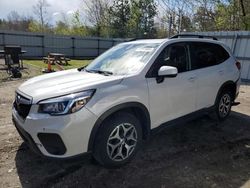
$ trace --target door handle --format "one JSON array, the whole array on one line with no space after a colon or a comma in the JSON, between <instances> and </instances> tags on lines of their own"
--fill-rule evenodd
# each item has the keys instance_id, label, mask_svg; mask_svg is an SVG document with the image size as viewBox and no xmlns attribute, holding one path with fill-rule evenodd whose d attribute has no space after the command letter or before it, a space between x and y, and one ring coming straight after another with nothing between
<instances>
[{"instance_id":1,"label":"door handle","mask_svg":"<svg viewBox=\"0 0 250 188\"><path fill-rule=\"evenodd\" d=\"M224 73L223 69L222 71L221 69L219 72L220 75L223 75Z\"/></svg>"},{"instance_id":2,"label":"door handle","mask_svg":"<svg viewBox=\"0 0 250 188\"><path fill-rule=\"evenodd\" d=\"M196 77L192 77L188 78L188 81L192 82L196 80Z\"/></svg>"}]
</instances>

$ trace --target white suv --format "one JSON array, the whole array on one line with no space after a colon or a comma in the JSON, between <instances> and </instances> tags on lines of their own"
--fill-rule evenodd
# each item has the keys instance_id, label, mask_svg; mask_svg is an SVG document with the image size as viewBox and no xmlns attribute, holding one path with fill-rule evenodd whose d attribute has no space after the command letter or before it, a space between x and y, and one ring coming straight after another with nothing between
<instances>
[{"instance_id":1,"label":"white suv","mask_svg":"<svg viewBox=\"0 0 250 188\"><path fill-rule=\"evenodd\" d=\"M95 159L104 166L119 166L127 162L134 156L142 141L149 137L153 129L163 125L169 125L193 117L209 109L213 109L220 121L224 120L229 114L234 101L238 94L240 82L240 64L233 56L228 47L216 40L199 37L183 36L178 35L169 39L141 40L123 43L115 46L97 58L85 68L73 69L40 76L31 79L22 84L16 91L16 96L12 111L13 121L19 133L34 151L44 156L58 158L67 158L91 151Z\"/></svg>"}]
</instances>

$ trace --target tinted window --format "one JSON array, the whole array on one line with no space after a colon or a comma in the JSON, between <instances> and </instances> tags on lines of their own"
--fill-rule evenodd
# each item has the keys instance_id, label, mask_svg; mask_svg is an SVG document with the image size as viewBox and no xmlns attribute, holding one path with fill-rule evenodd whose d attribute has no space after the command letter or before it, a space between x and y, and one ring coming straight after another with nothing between
<instances>
[{"instance_id":1,"label":"tinted window","mask_svg":"<svg viewBox=\"0 0 250 188\"><path fill-rule=\"evenodd\" d=\"M202 68L219 64L223 62L230 57L227 51L221 46L217 44L210 43L194 42L190 44L191 65L191 68L194 69Z\"/></svg>"},{"instance_id":2,"label":"tinted window","mask_svg":"<svg viewBox=\"0 0 250 188\"><path fill-rule=\"evenodd\" d=\"M178 72L184 72L188 70L188 58L187 47L182 43L176 43L178 44L173 44L169 46L166 47L160 54L156 60L154 64L152 69L150 70L150 74L154 76L157 76L159 68L162 66L166 65L167 66L172 66L177 68L178 70Z\"/></svg>"}]
</instances>

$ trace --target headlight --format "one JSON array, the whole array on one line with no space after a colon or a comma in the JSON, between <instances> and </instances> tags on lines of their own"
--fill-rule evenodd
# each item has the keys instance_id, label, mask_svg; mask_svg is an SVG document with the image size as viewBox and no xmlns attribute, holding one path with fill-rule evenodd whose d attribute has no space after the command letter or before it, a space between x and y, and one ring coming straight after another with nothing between
<instances>
[{"instance_id":1,"label":"headlight","mask_svg":"<svg viewBox=\"0 0 250 188\"><path fill-rule=\"evenodd\" d=\"M49 99L39 102L39 107L38 112L41 113L46 113L52 115L60 115L72 113L79 111L82 107L84 107L93 95L95 91L96 90L90 90L82 92L81 92L54 98Z\"/></svg>"}]
</instances>

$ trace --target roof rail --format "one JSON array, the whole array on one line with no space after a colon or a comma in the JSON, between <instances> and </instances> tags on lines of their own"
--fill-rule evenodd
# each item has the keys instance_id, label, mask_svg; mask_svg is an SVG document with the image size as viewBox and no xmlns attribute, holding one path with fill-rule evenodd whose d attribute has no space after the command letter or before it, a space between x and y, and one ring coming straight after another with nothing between
<instances>
[{"instance_id":1,"label":"roof rail","mask_svg":"<svg viewBox=\"0 0 250 188\"><path fill-rule=\"evenodd\" d=\"M138 40L138 38L130 38L126 40L129 41L127 42L134 41Z\"/></svg>"},{"instance_id":2,"label":"roof rail","mask_svg":"<svg viewBox=\"0 0 250 188\"><path fill-rule=\"evenodd\" d=\"M200 35L190 34L178 34L176 35L175 35L171 37L170 38L170 39L181 38L181 37L186 38L210 38L214 40L219 40L215 37L211 36Z\"/></svg>"}]
</instances>

